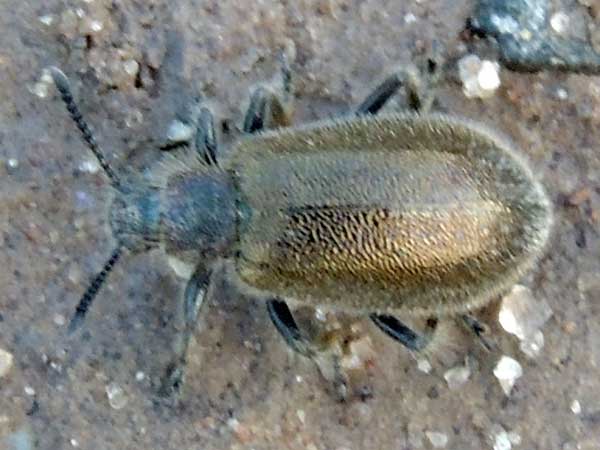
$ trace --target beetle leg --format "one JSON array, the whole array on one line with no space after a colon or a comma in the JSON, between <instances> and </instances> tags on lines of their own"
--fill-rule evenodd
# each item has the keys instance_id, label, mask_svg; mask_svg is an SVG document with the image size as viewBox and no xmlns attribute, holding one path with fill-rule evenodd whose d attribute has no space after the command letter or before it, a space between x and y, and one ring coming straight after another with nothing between
<instances>
[{"instance_id":1,"label":"beetle leg","mask_svg":"<svg viewBox=\"0 0 600 450\"><path fill-rule=\"evenodd\" d=\"M214 123L214 117L210 109L197 97L187 107L186 111L178 115L176 119L172 121L167 131L166 142L161 148L168 150L187 145L193 142L196 152L209 164L217 164L217 159L218 147Z\"/></svg>"},{"instance_id":2,"label":"beetle leg","mask_svg":"<svg viewBox=\"0 0 600 450\"><path fill-rule=\"evenodd\" d=\"M213 165L217 165L218 146L214 124L214 117L209 108L201 105L196 126L195 144L195 148L198 154L205 159L208 164Z\"/></svg>"},{"instance_id":3,"label":"beetle leg","mask_svg":"<svg viewBox=\"0 0 600 450\"><path fill-rule=\"evenodd\" d=\"M311 357L314 353L310 345L302 335L298 326L287 304L283 300L277 299L271 299L267 301L267 309L269 316L277 330L292 349L304 356Z\"/></svg>"},{"instance_id":4,"label":"beetle leg","mask_svg":"<svg viewBox=\"0 0 600 450\"><path fill-rule=\"evenodd\" d=\"M356 115L376 114L385 104L402 86L407 94L409 109L420 112L422 103L421 100L422 83L420 77L416 68L410 68L408 69L402 69L396 72L387 78L371 92L363 102L356 108Z\"/></svg>"},{"instance_id":5,"label":"beetle leg","mask_svg":"<svg viewBox=\"0 0 600 450\"><path fill-rule=\"evenodd\" d=\"M425 113L429 111L434 101L434 95L429 87L436 84L442 73L443 57L441 47L434 41L431 51L422 60L418 66L411 66L399 70L387 78L369 94L356 110L356 115L376 114L395 93L403 86L406 93L409 109L418 112Z\"/></svg>"},{"instance_id":6,"label":"beetle leg","mask_svg":"<svg viewBox=\"0 0 600 450\"><path fill-rule=\"evenodd\" d=\"M172 361L167 367L166 373L163 379L159 393L163 396L169 396L180 389L182 385L188 347L191 336L195 328L199 313L204 301L210 278L210 271L206 269L203 265L199 265L190 279L187 284L184 293L182 305L183 323L184 327L183 331L176 341L174 347L174 356Z\"/></svg>"},{"instance_id":7,"label":"beetle leg","mask_svg":"<svg viewBox=\"0 0 600 450\"><path fill-rule=\"evenodd\" d=\"M430 319L427 321L428 329L427 333L423 335L418 334L395 317L390 315L385 315L373 313L369 317L384 333L402 344L410 350L419 352L426 348L429 343L437 325L437 319Z\"/></svg>"},{"instance_id":8,"label":"beetle leg","mask_svg":"<svg viewBox=\"0 0 600 450\"><path fill-rule=\"evenodd\" d=\"M472 332L476 335L479 341L485 350L490 351L494 349L494 345L489 339L485 338L489 331L489 327L479 321L474 317L468 314L465 314L460 317L462 320L462 324L468 328Z\"/></svg>"},{"instance_id":9,"label":"beetle leg","mask_svg":"<svg viewBox=\"0 0 600 450\"><path fill-rule=\"evenodd\" d=\"M293 89L291 69L285 55L282 55L281 82L281 92L277 93L269 87L265 86L259 86L253 93L251 97L249 106L244 119L243 127L243 131L247 133L252 133L265 129L275 128L289 126L291 123L291 116L293 93Z\"/></svg>"}]
</instances>

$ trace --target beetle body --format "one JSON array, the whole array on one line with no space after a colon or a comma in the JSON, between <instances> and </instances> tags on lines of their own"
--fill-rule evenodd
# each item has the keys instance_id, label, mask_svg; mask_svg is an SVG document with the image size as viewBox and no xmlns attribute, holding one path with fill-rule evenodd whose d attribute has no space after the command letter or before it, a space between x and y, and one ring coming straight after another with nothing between
<instances>
[{"instance_id":1,"label":"beetle body","mask_svg":"<svg viewBox=\"0 0 600 450\"><path fill-rule=\"evenodd\" d=\"M432 318L465 313L482 306L512 286L536 262L548 238L552 220L551 204L532 171L508 140L476 122L439 114L422 114L432 102L422 97L413 70L398 73L385 80L357 109L356 115L290 128L286 102L291 96L291 74L284 60L282 97L265 87L255 90L242 127L247 134L234 145L228 158L219 157L212 113L201 104L193 107L189 122L196 134L182 143L189 148L166 156L145 176L124 182L109 166L74 102L66 76L56 68L51 73L68 110L113 185L115 196L108 214L117 248L81 299L69 329L77 329L95 295L124 249L136 252L162 246L179 274L188 278L181 305L185 331L175 345L173 362L169 365L163 387L167 393L181 385L187 347L213 273L223 270L242 291L265 299L270 318L291 348L309 357L316 353L294 320L286 302L368 315L378 327L411 350L421 351L429 341L396 319L395 314ZM412 108L421 112L374 116L400 86L405 86ZM479 335L482 328L475 319L462 315L466 322ZM435 329L435 320L426 321Z\"/></svg>"},{"instance_id":2,"label":"beetle body","mask_svg":"<svg viewBox=\"0 0 600 450\"><path fill-rule=\"evenodd\" d=\"M242 201L251 213L241 224L235 266L241 280L250 286L305 303L360 312L381 311L427 316L463 312L484 304L492 297L511 287L524 272L530 268L546 242L551 219L548 198L528 167L505 139L476 123L440 115L405 114L340 120L267 133L241 142L237 147L232 166Z\"/></svg>"}]
</instances>

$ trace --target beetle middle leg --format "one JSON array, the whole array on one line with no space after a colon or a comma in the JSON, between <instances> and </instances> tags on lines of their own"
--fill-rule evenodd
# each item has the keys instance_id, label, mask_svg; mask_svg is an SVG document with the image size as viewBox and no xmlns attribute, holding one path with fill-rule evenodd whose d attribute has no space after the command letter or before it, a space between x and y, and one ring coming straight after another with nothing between
<instances>
[{"instance_id":1,"label":"beetle middle leg","mask_svg":"<svg viewBox=\"0 0 600 450\"><path fill-rule=\"evenodd\" d=\"M271 299L267 301L267 309L269 316L275 327L286 342L288 346L298 353L311 358L314 354L311 346L308 342L302 335L298 326L286 302L279 299Z\"/></svg>"},{"instance_id":2,"label":"beetle middle leg","mask_svg":"<svg viewBox=\"0 0 600 450\"><path fill-rule=\"evenodd\" d=\"M426 332L422 335L414 331L395 317L390 315L380 314L373 313L369 316L373 323L386 334L412 351L420 352L424 350L429 344L437 327L438 321L432 318L428 319Z\"/></svg>"},{"instance_id":3,"label":"beetle middle leg","mask_svg":"<svg viewBox=\"0 0 600 450\"><path fill-rule=\"evenodd\" d=\"M179 390L182 384L186 360L187 351L192 334L195 328L198 316L203 305L210 279L211 272L202 265L199 265L188 282L185 289L181 306L181 310L183 321L183 332L178 336L174 346L174 355L172 360L167 367L166 373L162 381L159 393L163 396L167 397Z\"/></svg>"},{"instance_id":4,"label":"beetle middle leg","mask_svg":"<svg viewBox=\"0 0 600 450\"><path fill-rule=\"evenodd\" d=\"M243 131L247 133L253 133L265 129L289 126L291 123L291 115L293 95L292 73L287 59L284 54L281 58L281 87L278 93L270 87L265 85L259 86L253 93L250 99L250 103L244 119L243 127Z\"/></svg>"}]
</instances>

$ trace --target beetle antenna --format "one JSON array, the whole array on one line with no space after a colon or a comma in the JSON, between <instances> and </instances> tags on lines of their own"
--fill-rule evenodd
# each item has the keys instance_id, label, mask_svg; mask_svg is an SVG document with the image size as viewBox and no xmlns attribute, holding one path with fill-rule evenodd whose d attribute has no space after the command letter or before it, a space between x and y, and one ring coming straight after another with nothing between
<instances>
[{"instance_id":1,"label":"beetle antenna","mask_svg":"<svg viewBox=\"0 0 600 450\"><path fill-rule=\"evenodd\" d=\"M79 302L75 312L69 324L68 333L71 334L77 330L81 325L90 306L110 272L118 261L123 251L123 246L121 244L113 250L112 254L105 264L101 271L97 275L89 286Z\"/></svg>"},{"instance_id":2,"label":"beetle antenna","mask_svg":"<svg viewBox=\"0 0 600 450\"><path fill-rule=\"evenodd\" d=\"M82 134L83 138L85 142L96 157L99 163L110 180L112 185L117 189L121 186L119 178L110 166L95 139L90 128L84 119L73 97L68 78L61 70L56 67L51 67L49 70L55 85L58 90L65 105L71 117Z\"/></svg>"}]
</instances>

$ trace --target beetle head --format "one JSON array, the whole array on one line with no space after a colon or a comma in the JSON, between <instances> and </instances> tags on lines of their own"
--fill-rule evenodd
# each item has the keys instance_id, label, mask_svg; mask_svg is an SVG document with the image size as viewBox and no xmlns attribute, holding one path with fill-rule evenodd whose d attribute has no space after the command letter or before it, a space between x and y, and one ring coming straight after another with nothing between
<instances>
[{"instance_id":1,"label":"beetle head","mask_svg":"<svg viewBox=\"0 0 600 450\"><path fill-rule=\"evenodd\" d=\"M147 251L158 246L160 237L160 216L159 193L158 189L153 187L145 188L135 188L124 185L116 194L110 209L110 222L114 237L122 246L133 252Z\"/></svg>"}]
</instances>

